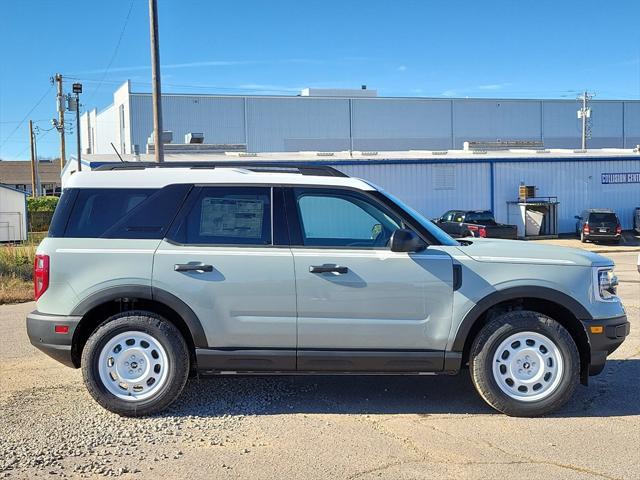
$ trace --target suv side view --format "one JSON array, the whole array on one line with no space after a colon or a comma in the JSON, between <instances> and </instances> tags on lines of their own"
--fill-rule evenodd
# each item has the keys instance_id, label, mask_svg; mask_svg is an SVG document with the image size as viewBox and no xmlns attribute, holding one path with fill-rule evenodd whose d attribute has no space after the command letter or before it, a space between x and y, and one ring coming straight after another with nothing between
<instances>
[{"instance_id":1,"label":"suv side view","mask_svg":"<svg viewBox=\"0 0 640 480\"><path fill-rule=\"evenodd\" d=\"M616 213L608 209L590 209L582 211L580 215L576 216L576 233L583 244L589 240L594 241L612 241L616 243L620 242L622 231L621 225Z\"/></svg>"},{"instance_id":2,"label":"suv side view","mask_svg":"<svg viewBox=\"0 0 640 480\"><path fill-rule=\"evenodd\" d=\"M603 370L606 358L630 333L625 311L616 293L615 265L607 258L580 250L482 238L456 241L403 202L371 184L328 167L286 164L178 163L163 164L125 163L73 174L59 202L48 235L37 248L34 277L37 310L27 316L27 329L32 344L66 365L81 369L88 392L105 408L122 415L139 416L161 411L178 397L189 376L198 372L217 375L310 373L393 374L458 373L468 367L474 386L490 406L509 415L530 416L545 414L565 404L578 384Z\"/></svg>"}]
</instances>

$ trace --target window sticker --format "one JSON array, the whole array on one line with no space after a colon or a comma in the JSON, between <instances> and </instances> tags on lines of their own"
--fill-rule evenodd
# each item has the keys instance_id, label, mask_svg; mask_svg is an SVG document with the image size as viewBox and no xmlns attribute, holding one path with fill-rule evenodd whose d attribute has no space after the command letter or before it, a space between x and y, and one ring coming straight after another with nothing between
<instances>
[{"instance_id":1,"label":"window sticker","mask_svg":"<svg viewBox=\"0 0 640 480\"><path fill-rule=\"evenodd\" d=\"M263 201L242 199L205 197L202 202L200 226L200 235L205 236L261 238L262 232L264 205Z\"/></svg>"}]
</instances>

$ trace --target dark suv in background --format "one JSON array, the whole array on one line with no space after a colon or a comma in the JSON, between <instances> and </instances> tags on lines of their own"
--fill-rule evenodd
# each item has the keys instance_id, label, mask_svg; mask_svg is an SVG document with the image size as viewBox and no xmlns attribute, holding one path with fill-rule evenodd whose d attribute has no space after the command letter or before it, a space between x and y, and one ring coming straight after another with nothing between
<instances>
[{"instance_id":1,"label":"dark suv in background","mask_svg":"<svg viewBox=\"0 0 640 480\"><path fill-rule=\"evenodd\" d=\"M584 211L578 216L574 216L577 220L576 225L576 233L580 238L581 242L584 243L588 240L595 241L610 241L619 243L621 237L622 231L621 225L618 217L615 212L609 209L589 209Z\"/></svg>"}]
</instances>

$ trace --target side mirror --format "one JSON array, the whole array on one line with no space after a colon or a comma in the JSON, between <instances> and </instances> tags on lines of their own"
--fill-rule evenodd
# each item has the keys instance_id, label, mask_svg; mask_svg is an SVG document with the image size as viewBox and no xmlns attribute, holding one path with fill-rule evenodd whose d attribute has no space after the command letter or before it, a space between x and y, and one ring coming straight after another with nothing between
<instances>
[{"instance_id":1,"label":"side mirror","mask_svg":"<svg viewBox=\"0 0 640 480\"><path fill-rule=\"evenodd\" d=\"M415 252L423 250L427 247L422 240L412 231L407 229L397 229L392 235L390 241L390 249L394 252Z\"/></svg>"},{"instance_id":2,"label":"side mirror","mask_svg":"<svg viewBox=\"0 0 640 480\"><path fill-rule=\"evenodd\" d=\"M582 218L580 216L576 215L573 217L577 220L579 220Z\"/></svg>"}]
</instances>

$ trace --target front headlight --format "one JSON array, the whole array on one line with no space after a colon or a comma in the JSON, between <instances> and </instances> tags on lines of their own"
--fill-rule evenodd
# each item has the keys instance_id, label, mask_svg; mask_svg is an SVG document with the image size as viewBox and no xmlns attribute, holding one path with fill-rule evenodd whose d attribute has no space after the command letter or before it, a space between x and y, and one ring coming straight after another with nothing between
<instances>
[{"instance_id":1,"label":"front headlight","mask_svg":"<svg viewBox=\"0 0 640 480\"><path fill-rule=\"evenodd\" d=\"M613 267L609 267L607 268L597 268L595 272L594 285L595 289L596 299L607 301L608 300L613 300L617 299L616 291L618 283L617 277L614 273Z\"/></svg>"}]
</instances>

